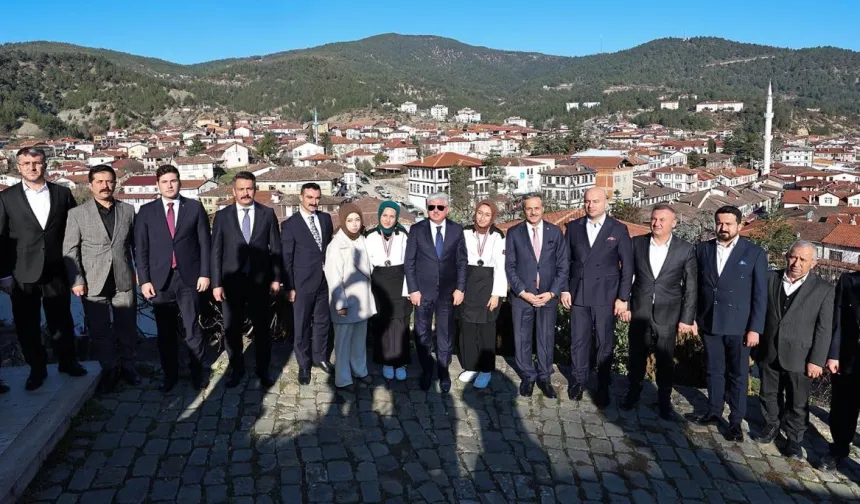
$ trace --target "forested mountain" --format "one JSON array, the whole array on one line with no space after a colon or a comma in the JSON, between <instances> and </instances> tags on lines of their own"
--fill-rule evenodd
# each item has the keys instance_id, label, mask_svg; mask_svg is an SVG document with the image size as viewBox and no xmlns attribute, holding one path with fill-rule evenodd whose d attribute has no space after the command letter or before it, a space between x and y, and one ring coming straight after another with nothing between
<instances>
[{"instance_id":1,"label":"forested mountain","mask_svg":"<svg viewBox=\"0 0 860 504\"><path fill-rule=\"evenodd\" d=\"M60 134L67 129L55 116L65 110L64 119L74 119L78 126L94 130L107 124L147 122L168 109L182 105L204 104L253 113L277 111L292 119L308 119L315 105L323 117L350 109L412 100L423 109L442 102L452 111L468 105L482 112L486 120L496 120L514 114L538 121L554 118L565 121L565 101L601 101L603 112L656 107L659 94L697 93L699 99L741 99L755 106L762 103L768 80L773 80L782 106L821 108L823 113L860 117L860 53L830 47L796 50L733 42L718 38L660 39L617 53L572 58L487 49L440 37L387 34L359 40L273 54L184 65L107 50L47 42L0 45L0 131L13 130L24 116L52 134Z\"/></svg>"}]
</instances>

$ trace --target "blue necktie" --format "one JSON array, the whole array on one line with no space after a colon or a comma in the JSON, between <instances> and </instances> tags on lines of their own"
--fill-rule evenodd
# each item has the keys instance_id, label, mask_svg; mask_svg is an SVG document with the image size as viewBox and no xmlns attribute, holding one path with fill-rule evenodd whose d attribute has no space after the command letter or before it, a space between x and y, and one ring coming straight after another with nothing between
<instances>
[{"instance_id":1,"label":"blue necktie","mask_svg":"<svg viewBox=\"0 0 860 504\"><path fill-rule=\"evenodd\" d=\"M244 216L242 222L242 233L246 243L249 243L251 238L251 226L249 213L249 209L245 208L244 210Z\"/></svg>"},{"instance_id":2,"label":"blue necktie","mask_svg":"<svg viewBox=\"0 0 860 504\"><path fill-rule=\"evenodd\" d=\"M441 259L443 247L443 239L441 230L443 226L437 226L437 231L435 239L435 247L437 255L437 258Z\"/></svg>"}]
</instances>

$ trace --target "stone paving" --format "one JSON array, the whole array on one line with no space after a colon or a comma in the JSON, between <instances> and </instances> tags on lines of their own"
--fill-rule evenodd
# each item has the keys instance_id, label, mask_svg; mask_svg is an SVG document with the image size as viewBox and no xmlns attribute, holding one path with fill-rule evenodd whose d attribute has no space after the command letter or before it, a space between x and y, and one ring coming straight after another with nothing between
<instances>
[{"instance_id":1,"label":"stone paving","mask_svg":"<svg viewBox=\"0 0 860 504\"><path fill-rule=\"evenodd\" d=\"M167 396L156 390L158 377L144 380L143 386L96 396L76 419L71 430L28 489L22 501L68 504L175 502L235 503L368 502L548 503L613 502L712 502L838 502L860 498L860 465L832 474L818 472L807 462L785 461L772 446L727 442L716 428L662 422L656 415L654 391L647 391L638 410L624 413L615 406L624 388L623 379L616 380L612 407L600 413L588 397L579 404L566 400L564 377L553 377L562 398L547 401L536 388L534 398L517 397L518 377L501 358L490 388L480 391L455 381L451 394L419 390L416 365L410 369L410 380L388 384L374 368L375 382L351 392L333 391L329 377L315 370L311 386L299 387L295 365L291 363L272 390L261 390L256 379L248 379L239 388L228 390L223 387L223 361L218 365L209 388L199 395L184 382ZM683 389L672 398L679 413L688 413L705 399L699 391ZM813 463L826 451L826 441L812 428L806 448ZM751 411L756 409L758 400L750 399Z\"/></svg>"}]
</instances>

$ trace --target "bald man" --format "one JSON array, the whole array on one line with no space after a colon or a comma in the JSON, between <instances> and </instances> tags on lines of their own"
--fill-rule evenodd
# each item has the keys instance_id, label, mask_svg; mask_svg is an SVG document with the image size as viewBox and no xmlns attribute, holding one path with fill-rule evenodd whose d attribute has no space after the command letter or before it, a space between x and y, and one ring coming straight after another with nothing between
<instances>
[{"instance_id":1,"label":"bald man","mask_svg":"<svg viewBox=\"0 0 860 504\"><path fill-rule=\"evenodd\" d=\"M571 310L571 340L572 378L568 388L568 395L571 400L580 401L590 373L592 346L596 349L596 362L598 373L598 388L594 398L595 405L602 409L610 404L611 367L613 358L615 317L626 313L631 289L634 263L631 237L625 225L607 215L607 196L602 188L591 188L585 194L585 216L568 224L566 234L571 264L569 271L569 292L562 292L561 299L563 306Z\"/></svg>"}]
</instances>

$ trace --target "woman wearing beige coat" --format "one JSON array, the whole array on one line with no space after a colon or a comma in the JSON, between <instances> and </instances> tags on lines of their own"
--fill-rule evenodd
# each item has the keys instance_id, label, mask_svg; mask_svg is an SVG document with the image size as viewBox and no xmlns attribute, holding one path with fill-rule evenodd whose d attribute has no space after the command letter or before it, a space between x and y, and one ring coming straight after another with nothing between
<instances>
[{"instance_id":1,"label":"woman wearing beige coat","mask_svg":"<svg viewBox=\"0 0 860 504\"><path fill-rule=\"evenodd\" d=\"M377 311L371 288L372 269L363 234L364 228L360 210L354 204L346 204L341 207L339 214L340 226L327 249L324 269L329 290L331 318L334 325L335 339L335 385L341 389L353 385L353 377L368 384L372 380L368 375L366 350L367 322Z\"/></svg>"}]
</instances>

